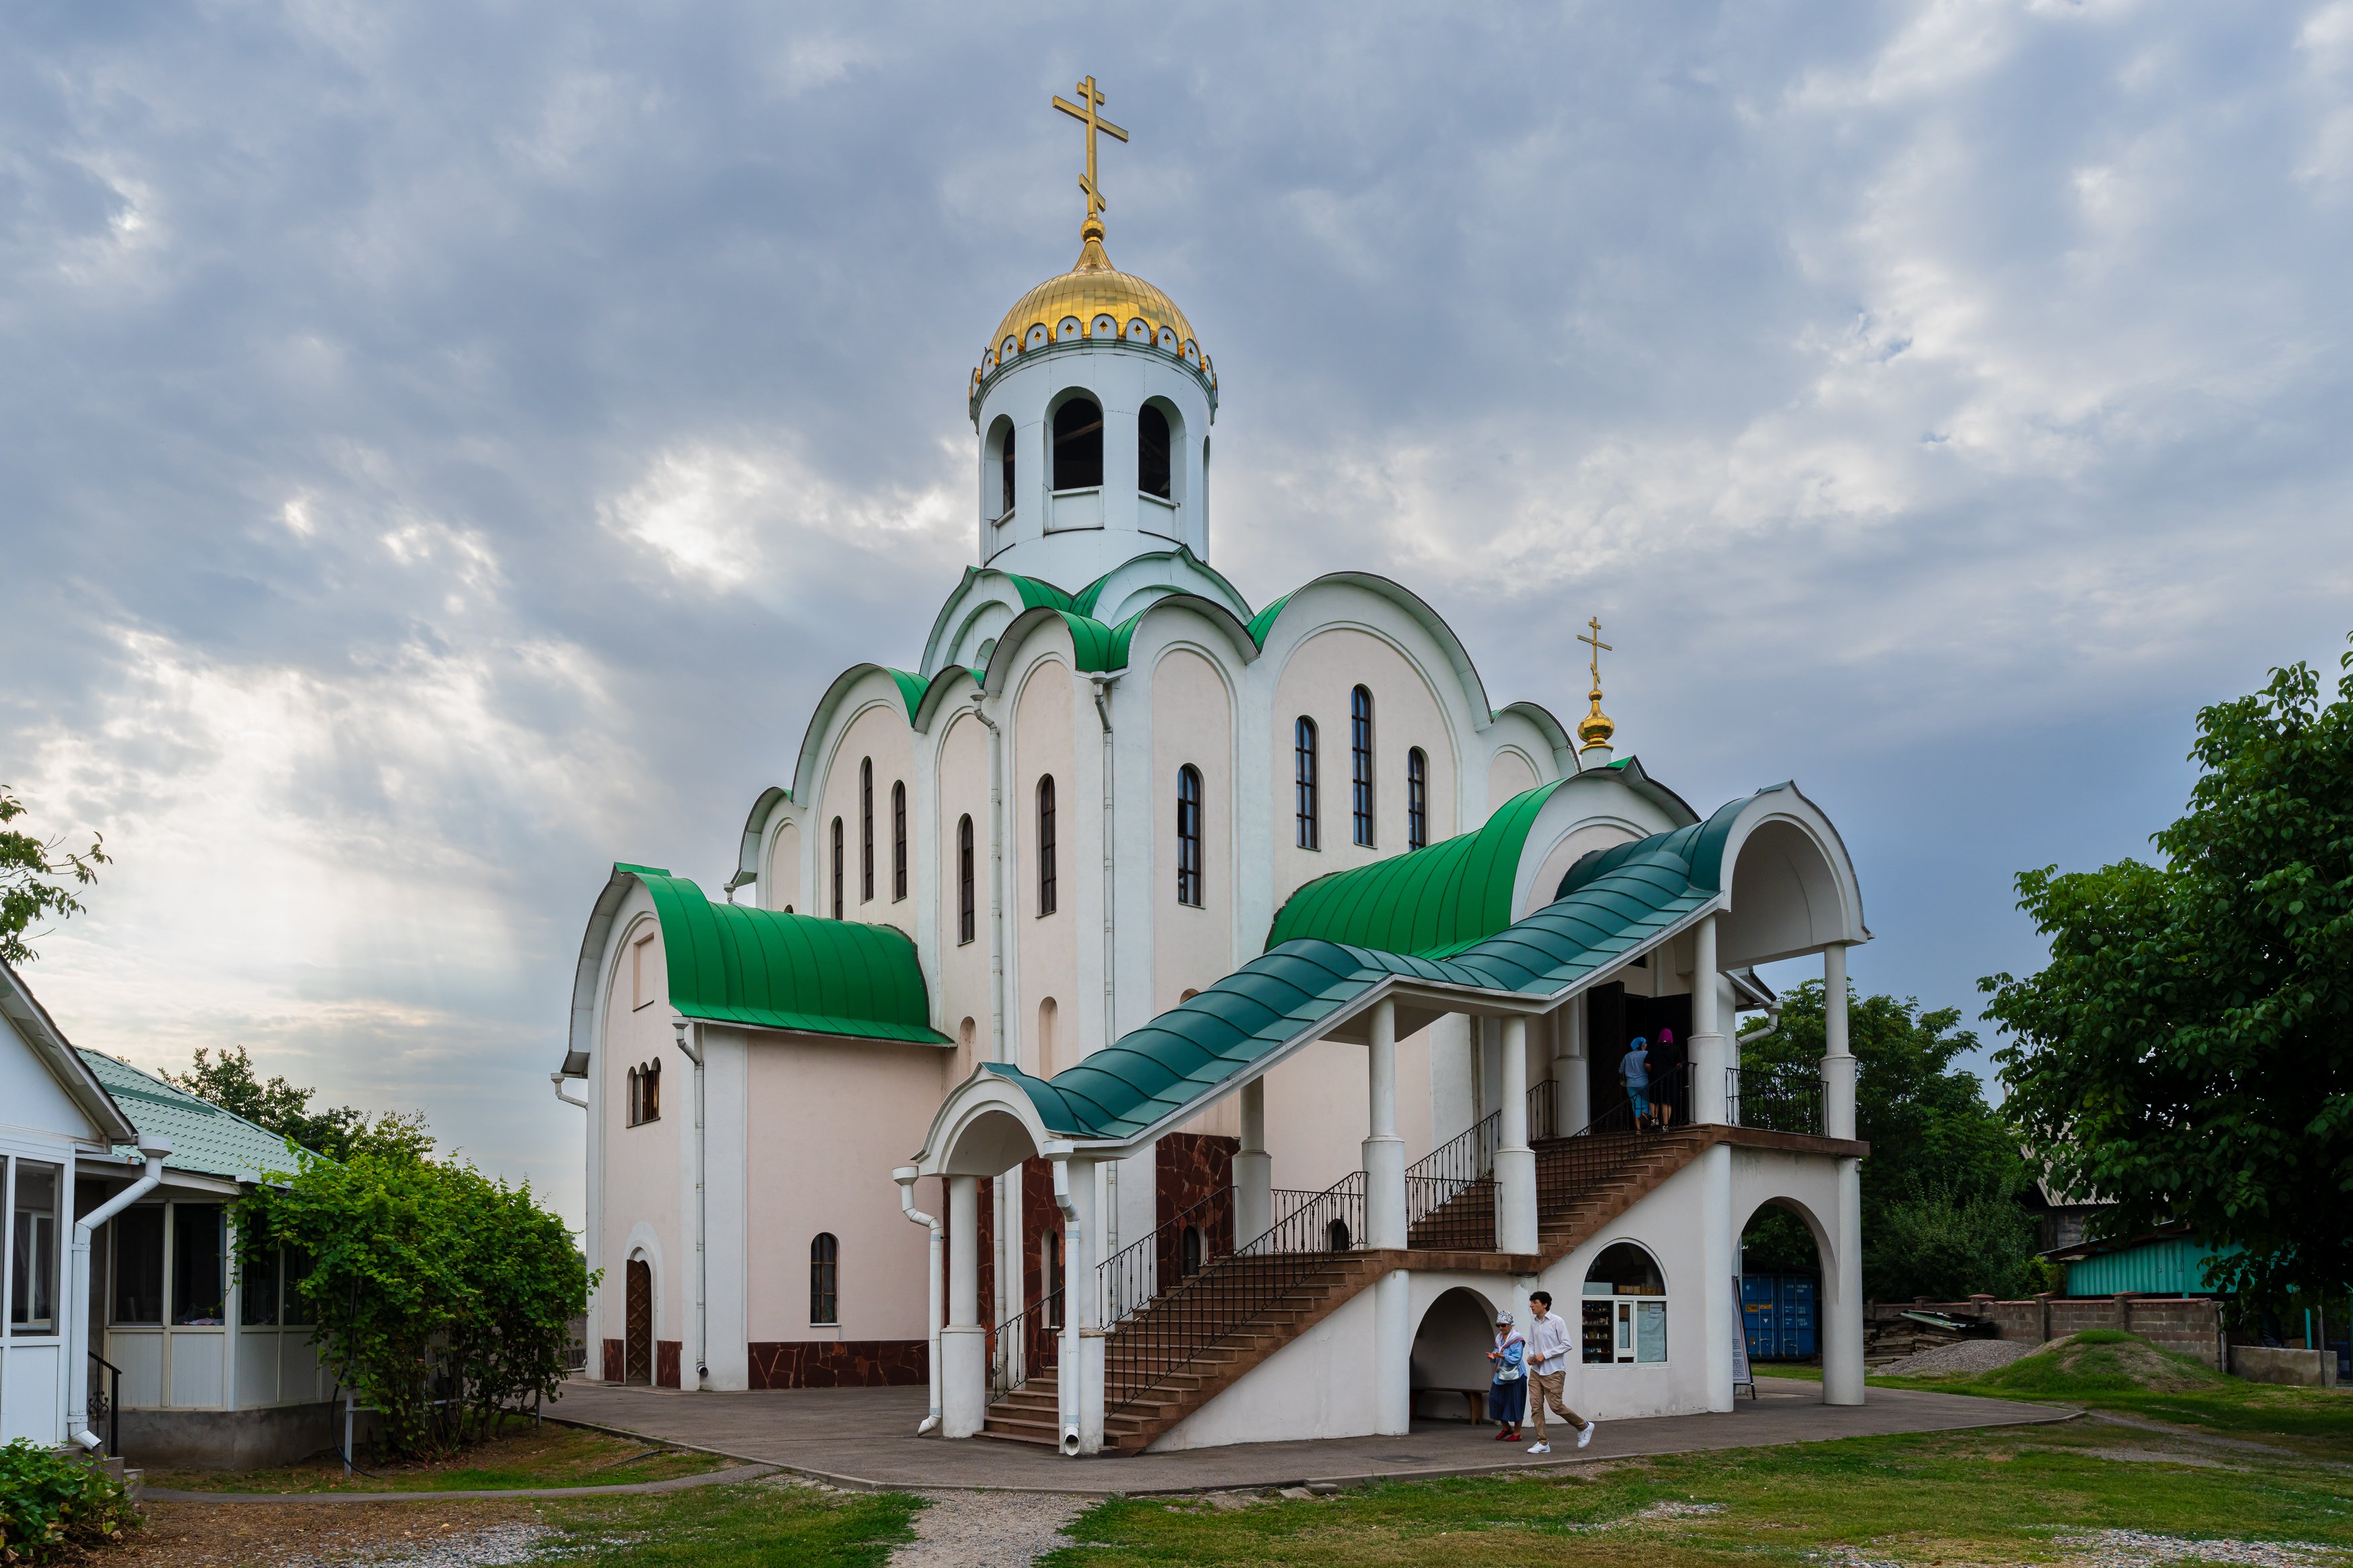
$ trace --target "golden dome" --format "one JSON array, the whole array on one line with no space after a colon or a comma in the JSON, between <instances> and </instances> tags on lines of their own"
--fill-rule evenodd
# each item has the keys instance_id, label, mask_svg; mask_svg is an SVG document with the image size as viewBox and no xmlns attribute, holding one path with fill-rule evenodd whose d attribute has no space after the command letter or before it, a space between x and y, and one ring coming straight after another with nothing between
<instances>
[{"instance_id":1,"label":"golden dome","mask_svg":"<svg viewBox=\"0 0 2353 1568\"><path fill-rule=\"evenodd\" d=\"M976 382L1020 353L1056 342L1104 336L1157 348L1184 359L1215 383L1187 321L1166 293L1142 279L1114 269L1103 247L1103 224L1091 217L1082 227L1082 251L1072 269L1030 289L1005 315L974 376Z\"/></svg>"},{"instance_id":2,"label":"golden dome","mask_svg":"<svg viewBox=\"0 0 2353 1568\"><path fill-rule=\"evenodd\" d=\"M1614 734L1615 724L1602 710L1600 705L1602 693L1598 685L1589 693L1590 708L1588 713L1578 721L1576 730L1581 750L1608 745Z\"/></svg>"}]
</instances>

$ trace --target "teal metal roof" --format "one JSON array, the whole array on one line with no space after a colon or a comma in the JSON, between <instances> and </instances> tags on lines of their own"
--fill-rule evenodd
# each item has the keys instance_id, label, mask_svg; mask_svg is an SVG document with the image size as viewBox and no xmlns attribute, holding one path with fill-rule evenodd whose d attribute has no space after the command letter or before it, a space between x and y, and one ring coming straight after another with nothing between
<instances>
[{"instance_id":1,"label":"teal metal roof","mask_svg":"<svg viewBox=\"0 0 2353 1568\"><path fill-rule=\"evenodd\" d=\"M985 1065L1025 1091L1051 1134L1085 1139L1127 1139L1186 1108L1386 979L1396 977L1532 995L1557 995L1659 941L1708 904L1720 890L1723 850L1736 819L1755 795L1724 805L1707 821L1587 856L1569 870L1555 902L1440 956L1389 952L1313 936L1285 940L1244 967L1051 1079L1040 1079L1006 1064ZM1475 920L1494 874L1467 858L1451 880L1435 871L1408 879L1398 897L1415 910L1409 917L1359 900L1340 906L1347 920L1411 934L1427 928L1419 897L1432 888L1454 888L1449 919Z\"/></svg>"},{"instance_id":2,"label":"teal metal roof","mask_svg":"<svg viewBox=\"0 0 2353 1568\"><path fill-rule=\"evenodd\" d=\"M103 1053L83 1048L77 1052L143 1138L167 1138L174 1147L164 1164L167 1170L254 1182L268 1173L291 1171L300 1160L315 1156L292 1150L284 1137ZM131 1164L139 1161L135 1148L118 1145L114 1152Z\"/></svg>"},{"instance_id":3,"label":"teal metal roof","mask_svg":"<svg viewBox=\"0 0 2353 1568\"><path fill-rule=\"evenodd\" d=\"M776 1029L943 1045L951 1042L930 1026L927 990L912 940L895 928L712 902L694 881L649 868L617 864L615 870L638 877L652 900L663 935L671 1005L688 1017Z\"/></svg>"},{"instance_id":4,"label":"teal metal roof","mask_svg":"<svg viewBox=\"0 0 2353 1568\"><path fill-rule=\"evenodd\" d=\"M1266 947L1309 937L1427 957L1446 957L1509 925L1513 890L1526 838L1539 811L1564 781L1555 781L1525 792L1504 804L1479 829L1417 850L1318 879L1299 889L1275 914Z\"/></svg>"},{"instance_id":5,"label":"teal metal roof","mask_svg":"<svg viewBox=\"0 0 2353 1568\"><path fill-rule=\"evenodd\" d=\"M2215 1293L2218 1288L2210 1280L2205 1261L2210 1256L2220 1261L2239 1255L2244 1248L2235 1242L2217 1247L2194 1236L2154 1237L2065 1260L2065 1293L2071 1297L2098 1297L2126 1293L2158 1295L2197 1295Z\"/></svg>"},{"instance_id":6,"label":"teal metal roof","mask_svg":"<svg viewBox=\"0 0 2353 1568\"><path fill-rule=\"evenodd\" d=\"M1253 641L1262 649L1269 633L1292 597L1293 594L1286 594L1271 602L1250 619L1247 626Z\"/></svg>"}]
</instances>

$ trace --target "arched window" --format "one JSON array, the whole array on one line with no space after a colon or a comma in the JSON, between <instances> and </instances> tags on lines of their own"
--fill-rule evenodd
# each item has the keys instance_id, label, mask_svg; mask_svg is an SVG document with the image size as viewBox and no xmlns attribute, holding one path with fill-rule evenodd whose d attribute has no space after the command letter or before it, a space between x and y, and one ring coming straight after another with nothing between
<instances>
[{"instance_id":1,"label":"arched window","mask_svg":"<svg viewBox=\"0 0 2353 1568\"><path fill-rule=\"evenodd\" d=\"M871 902L875 896L874 838L875 833L872 763L871 757L861 760L860 777L860 805L861 823L860 847L860 902Z\"/></svg>"},{"instance_id":2,"label":"arched window","mask_svg":"<svg viewBox=\"0 0 2353 1568\"><path fill-rule=\"evenodd\" d=\"M1631 1242L1620 1242L1603 1249L1589 1268L1582 1289L1582 1361L1588 1364L1664 1362L1667 1358L1666 1295L1662 1274L1650 1253Z\"/></svg>"},{"instance_id":3,"label":"arched window","mask_svg":"<svg viewBox=\"0 0 2353 1568\"><path fill-rule=\"evenodd\" d=\"M1165 500L1172 500L1171 433L1165 411L1154 405L1146 405L1138 415L1138 488L1141 492Z\"/></svg>"},{"instance_id":4,"label":"arched window","mask_svg":"<svg viewBox=\"0 0 2353 1568\"><path fill-rule=\"evenodd\" d=\"M992 443L996 449L998 483L998 507L995 517L1000 522L1014 513L1016 501L1016 431L1009 421L999 421Z\"/></svg>"},{"instance_id":5,"label":"arched window","mask_svg":"<svg viewBox=\"0 0 2353 1568\"><path fill-rule=\"evenodd\" d=\"M833 919L841 920L844 914L845 863L843 819L837 816L831 820L830 834L831 872L831 914Z\"/></svg>"},{"instance_id":6,"label":"arched window","mask_svg":"<svg viewBox=\"0 0 2353 1568\"><path fill-rule=\"evenodd\" d=\"M1351 691L1350 729L1353 838L1357 846L1371 847L1374 843L1373 720L1373 699L1367 688L1359 685Z\"/></svg>"},{"instance_id":7,"label":"arched window","mask_svg":"<svg viewBox=\"0 0 2353 1568\"><path fill-rule=\"evenodd\" d=\"M976 892L974 828L972 817L967 814L960 818L957 832L958 944L968 944L976 939Z\"/></svg>"},{"instance_id":8,"label":"arched window","mask_svg":"<svg viewBox=\"0 0 2353 1568\"><path fill-rule=\"evenodd\" d=\"M1418 849L1428 846L1427 758L1423 751L1417 747L1409 752L1407 773L1407 819L1409 849Z\"/></svg>"},{"instance_id":9,"label":"arched window","mask_svg":"<svg viewBox=\"0 0 2353 1568\"><path fill-rule=\"evenodd\" d=\"M839 1265L837 1238L832 1233L819 1233L810 1243L809 1300L809 1322L813 1325L834 1325L839 1323Z\"/></svg>"},{"instance_id":10,"label":"arched window","mask_svg":"<svg viewBox=\"0 0 2353 1568\"><path fill-rule=\"evenodd\" d=\"M628 1125L635 1126L659 1120L659 1061L631 1068L628 1075Z\"/></svg>"},{"instance_id":11,"label":"arched window","mask_svg":"<svg viewBox=\"0 0 2353 1568\"><path fill-rule=\"evenodd\" d=\"M1203 905L1201 776L1194 765L1181 765L1177 777L1176 807L1177 896L1180 904L1199 908Z\"/></svg>"},{"instance_id":12,"label":"arched window","mask_svg":"<svg viewBox=\"0 0 2353 1568\"><path fill-rule=\"evenodd\" d=\"M894 901L904 900L908 891L908 852L906 799L906 787L903 781L894 781L892 793L892 897Z\"/></svg>"},{"instance_id":13,"label":"arched window","mask_svg":"<svg viewBox=\"0 0 2353 1568\"><path fill-rule=\"evenodd\" d=\"M1052 915L1058 909L1058 896L1055 782L1051 774L1040 776L1037 791L1038 853L1038 915Z\"/></svg>"},{"instance_id":14,"label":"arched window","mask_svg":"<svg viewBox=\"0 0 2353 1568\"><path fill-rule=\"evenodd\" d=\"M1103 419L1100 406L1086 396L1075 396L1063 403L1054 413L1052 423L1052 488L1058 491L1100 488L1103 480Z\"/></svg>"},{"instance_id":15,"label":"arched window","mask_svg":"<svg viewBox=\"0 0 2353 1568\"><path fill-rule=\"evenodd\" d=\"M1301 715L1294 725L1294 760L1296 847L1311 850L1320 849L1318 784L1317 728L1312 719Z\"/></svg>"},{"instance_id":16,"label":"arched window","mask_svg":"<svg viewBox=\"0 0 2353 1568\"><path fill-rule=\"evenodd\" d=\"M1327 1249L1335 1252L1350 1250L1352 1243L1351 1232L1345 1219L1335 1217L1326 1224L1326 1235Z\"/></svg>"}]
</instances>

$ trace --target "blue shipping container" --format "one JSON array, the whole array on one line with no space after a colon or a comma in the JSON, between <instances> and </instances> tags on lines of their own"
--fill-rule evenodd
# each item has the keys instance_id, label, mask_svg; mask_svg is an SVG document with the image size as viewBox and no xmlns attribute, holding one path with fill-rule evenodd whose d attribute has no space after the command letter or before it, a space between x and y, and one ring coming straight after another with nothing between
<instances>
[{"instance_id":1,"label":"blue shipping container","mask_svg":"<svg viewBox=\"0 0 2353 1568\"><path fill-rule=\"evenodd\" d=\"M1740 1285L1746 1342L1750 1360L1808 1360L1816 1356L1816 1279L1812 1275L1792 1274L1744 1275Z\"/></svg>"}]
</instances>

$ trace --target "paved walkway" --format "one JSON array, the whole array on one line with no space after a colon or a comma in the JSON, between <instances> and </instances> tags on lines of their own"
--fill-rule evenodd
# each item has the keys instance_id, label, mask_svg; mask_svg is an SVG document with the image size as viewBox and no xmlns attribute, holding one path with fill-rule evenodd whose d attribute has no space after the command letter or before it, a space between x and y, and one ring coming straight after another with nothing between
<instances>
[{"instance_id":1,"label":"paved walkway","mask_svg":"<svg viewBox=\"0 0 2353 1568\"><path fill-rule=\"evenodd\" d=\"M1461 1423L1417 1422L1410 1436L1256 1444L1124 1458L1071 1460L1041 1448L978 1438L955 1442L913 1436L928 1398L921 1387L699 1394L586 1383L570 1384L546 1417L707 1450L741 1460L770 1464L839 1486L871 1489L980 1488L1086 1494L1139 1494L1354 1482L1377 1477L1431 1477L1569 1465L1612 1458L1891 1434L2054 1422L2075 1413L2045 1406L1925 1392L1873 1388L1863 1406L1825 1406L1816 1384L1761 1377L1758 1400L1740 1399L1736 1412L1601 1423L1591 1447L1580 1452L1561 1441L1549 1458L1531 1459L1520 1446L1495 1443L1492 1429Z\"/></svg>"}]
</instances>

